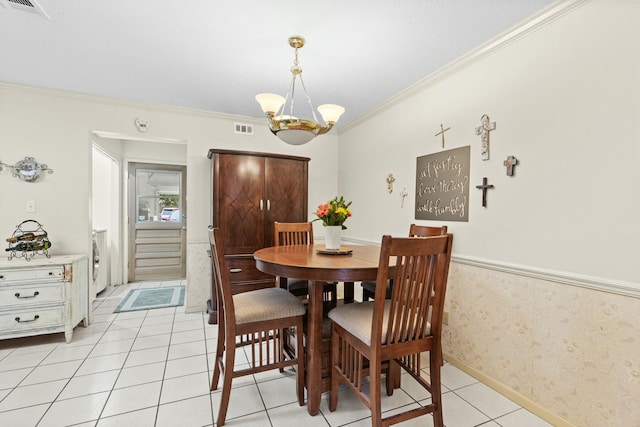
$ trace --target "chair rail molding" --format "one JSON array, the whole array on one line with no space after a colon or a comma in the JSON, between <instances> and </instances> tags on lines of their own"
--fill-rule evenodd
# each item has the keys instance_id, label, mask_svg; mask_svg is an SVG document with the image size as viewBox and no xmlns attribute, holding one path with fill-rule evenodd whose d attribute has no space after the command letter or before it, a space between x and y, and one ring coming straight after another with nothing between
<instances>
[{"instance_id":1,"label":"chair rail molding","mask_svg":"<svg viewBox=\"0 0 640 427\"><path fill-rule=\"evenodd\" d=\"M637 298L640 298L640 283L630 282L578 274L574 273L516 264L474 257L458 254L453 254L451 258L451 262L461 264L529 277L550 281L562 284L574 286ZM343 241L347 241L353 244L380 244L376 241L366 240L343 237Z\"/></svg>"},{"instance_id":2,"label":"chair rail molding","mask_svg":"<svg viewBox=\"0 0 640 427\"><path fill-rule=\"evenodd\" d=\"M559 283L612 293L631 297L640 298L640 283L627 282L566 272L545 269L501 262L461 255L452 255L452 262L474 266L482 268L550 281Z\"/></svg>"}]
</instances>

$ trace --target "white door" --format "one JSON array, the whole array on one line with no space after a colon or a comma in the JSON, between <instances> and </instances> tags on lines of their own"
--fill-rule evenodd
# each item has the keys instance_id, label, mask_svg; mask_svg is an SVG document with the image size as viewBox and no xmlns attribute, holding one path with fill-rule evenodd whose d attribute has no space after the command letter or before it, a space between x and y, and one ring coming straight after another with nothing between
<instances>
[{"instance_id":1,"label":"white door","mask_svg":"<svg viewBox=\"0 0 640 427\"><path fill-rule=\"evenodd\" d=\"M128 281L181 279L186 277L186 202L184 197L186 186L186 167L182 166L141 163L129 163L129 191L128 192L129 208L128 222L129 226L129 244Z\"/></svg>"}]
</instances>

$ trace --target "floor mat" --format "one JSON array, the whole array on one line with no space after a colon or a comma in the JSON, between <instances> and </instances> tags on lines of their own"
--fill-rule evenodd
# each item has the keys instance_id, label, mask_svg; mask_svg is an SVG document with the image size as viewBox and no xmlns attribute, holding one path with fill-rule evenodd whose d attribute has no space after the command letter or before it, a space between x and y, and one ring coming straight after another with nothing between
<instances>
[{"instance_id":1,"label":"floor mat","mask_svg":"<svg viewBox=\"0 0 640 427\"><path fill-rule=\"evenodd\" d=\"M114 313L130 311L144 310L180 306L184 304L185 286L177 286L175 287L143 288L130 290L117 307L115 308Z\"/></svg>"}]
</instances>

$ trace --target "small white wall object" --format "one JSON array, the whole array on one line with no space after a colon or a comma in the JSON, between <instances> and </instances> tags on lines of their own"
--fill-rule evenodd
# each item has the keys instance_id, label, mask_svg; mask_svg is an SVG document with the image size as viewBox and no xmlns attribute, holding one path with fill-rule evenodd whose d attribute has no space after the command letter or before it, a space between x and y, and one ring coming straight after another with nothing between
<instances>
[{"instance_id":1,"label":"small white wall object","mask_svg":"<svg viewBox=\"0 0 640 427\"><path fill-rule=\"evenodd\" d=\"M148 120L145 120L141 118L136 118L134 123L137 128L139 132L146 132L149 126L149 124Z\"/></svg>"}]
</instances>

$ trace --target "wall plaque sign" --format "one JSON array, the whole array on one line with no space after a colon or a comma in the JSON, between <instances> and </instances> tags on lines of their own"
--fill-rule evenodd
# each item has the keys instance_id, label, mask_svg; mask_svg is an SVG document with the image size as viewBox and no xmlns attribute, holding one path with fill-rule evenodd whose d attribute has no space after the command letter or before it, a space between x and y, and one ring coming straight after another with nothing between
<instances>
[{"instance_id":1,"label":"wall plaque sign","mask_svg":"<svg viewBox=\"0 0 640 427\"><path fill-rule=\"evenodd\" d=\"M470 146L458 148L427 155L417 158L415 219L428 220L451 221L468 222L468 214L470 155Z\"/></svg>"}]
</instances>

